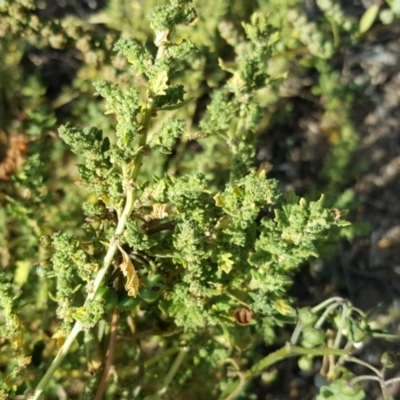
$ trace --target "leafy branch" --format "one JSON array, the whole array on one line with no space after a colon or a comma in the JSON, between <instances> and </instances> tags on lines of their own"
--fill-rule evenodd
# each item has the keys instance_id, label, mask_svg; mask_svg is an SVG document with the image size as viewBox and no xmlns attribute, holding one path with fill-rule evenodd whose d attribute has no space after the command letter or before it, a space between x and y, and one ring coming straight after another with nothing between
<instances>
[{"instance_id":1,"label":"leafy branch","mask_svg":"<svg viewBox=\"0 0 400 400\"><path fill-rule=\"evenodd\" d=\"M102 197L106 204L117 212L118 222L104 258L102 267L96 274L91 290L88 294L83 307L89 313L98 289L105 277L114 259L119 247L119 238L123 235L128 221L133 211L137 193L137 181L144 157L146 153L147 140L151 121L156 107L162 107L165 103L173 104L181 100L181 93L167 93L168 69L164 58L168 57L164 51L168 43L169 30L177 23L190 22L195 12L187 13L191 9L189 4L184 6L183 15L180 6L161 7L156 15L164 16L171 12L166 21L153 21L160 30L156 32L156 44L159 50L153 64L148 55L146 59L137 57L142 50L138 44L122 40L116 44L115 49L128 57L137 73L142 72L145 66L148 79L147 88L147 99L139 113L138 97L134 91L129 91L126 97L114 86L100 82L96 85L99 93L106 98L110 111L116 114L117 120L116 132L118 139L117 146L109 150L109 155L104 160L104 153L109 146L109 140L102 138L102 132L94 128L82 131L65 126L60 129L60 135L72 148L78 154L83 154L90 157L81 169L81 175L86 175L87 185L94 187L88 179L93 178L98 181L103 176L98 176L98 167L104 172L103 177L107 176L112 163L113 156L122 161L122 189L125 199L125 205L121 209L119 196L115 198L115 193L107 192L103 185L96 185L97 195ZM33 400L38 399L49 381L67 354L72 344L81 330L94 325L98 320L90 320L90 325L85 327L84 323L78 320L73 327L44 376L37 385L35 391L28 399ZM126 146L133 146L134 134L139 136L133 163L128 162L133 151L127 151ZM109 198L103 197L109 193ZM137 122L141 116L141 122Z\"/></svg>"}]
</instances>

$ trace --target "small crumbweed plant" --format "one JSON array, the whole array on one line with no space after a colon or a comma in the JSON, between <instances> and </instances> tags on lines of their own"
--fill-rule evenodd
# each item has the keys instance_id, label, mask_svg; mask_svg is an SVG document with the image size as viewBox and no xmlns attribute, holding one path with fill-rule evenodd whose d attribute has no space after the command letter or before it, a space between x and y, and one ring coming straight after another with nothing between
<instances>
[{"instance_id":1,"label":"small crumbweed plant","mask_svg":"<svg viewBox=\"0 0 400 400\"><path fill-rule=\"evenodd\" d=\"M352 355L353 347L373 334L364 313L342 298L331 298L314 307L298 308L288 293L293 275L305 261L316 256L338 238L340 229L347 224L339 210L324 207L324 195L314 202L281 190L277 181L268 177L268 167L254 165L258 127L265 111L259 100L263 90L280 82L266 74L266 65L279 49L279 34L261 11L252 15L250 22L242 23L243 35L225 31L235 53L233 62L219 62L225 80L212 91L206 111L199 116L195 128L179 113L195 101L181 82L204 59L193 41L180 37L179 26L200 23L190 0L171 0L169 4L156 6L149 18L154 34L154 45L146 45L127 37L115 42L114 49L121 66L127 66L113 82L99 81L94 84L97 94L105 100L106 114L111 115L113 129L105 130L96 127L96 119L90 127L60 126L59 136L77 156L78 186L86 190L87 196L81 207L85 215L81 226L42 236L39 245L45 260L38 267L44 292L58 306L47 329L52 337L36 342L31 353L26 352L26 331L40 331L40 326L23 326L19 311L27 302L4 273L0 274L1 346L6 348L7 372L1 379L0 398L40 399L41 395L55 393L57 388L77 386L82 399L114 399L209 398L218 399L249 398L251 380L278 362L297 355L301 370L312 370L317 358L323 358L321 373L326 381L316 399L364 399L365 395L360 384L364 380L378 381L385 399L391 399L387 387L397 379L387 380L385 374L391 363L389 355L382 357L383 368L379 370ZM292 323L293 333L286 343L279 343L274 329ZM262 341L276 345L277 350L263 357L251 345ZM371 369L372 375L354 376L346 366L356 362ZM39 158L31 157L25 168L25 181L35 182L27 167L40 166Z\"/></svg>"}]
</instances>

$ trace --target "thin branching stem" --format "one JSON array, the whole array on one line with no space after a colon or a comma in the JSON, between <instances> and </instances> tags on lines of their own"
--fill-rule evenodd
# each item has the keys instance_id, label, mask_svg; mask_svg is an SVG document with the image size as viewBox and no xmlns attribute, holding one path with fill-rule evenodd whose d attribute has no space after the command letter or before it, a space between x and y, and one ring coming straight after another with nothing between
<instances>
[{"instance_id":1,"label":"thin branching stem","mask_svg":"<svg viewBox=\"0 0 400 400\"><path fill-rule=\"evenodd\" d=\"M103 266L98 272L93 284L93 291L89 293L85 301L85 305L90 301L94 299L95 295L112 263L118 248L119 236L123 234L128 220L133 210L136 191L134 185L127 186L126 195L125 207L120 215L116 230L103 261ZM45 387L67 354L72 344L82 329L82 324L78 321L76 321L71 331L48 369L43 377L37 385L35 391L27 400L38 400ZM144 129L141 135L139 146L145 144L150 123L154 102L150 101L145 113L144 123ZM131 177L133 181L136 181L141 167L144 153L140 151L135 158L133 170Z\"/></svg>"},{"instance_id":2,"label":"thin branching stem","mask_svg":"<svg viewBox=\"0 0 400 400\"><path fill-rule=\"evenodd\" d=\"M102 400L104 396L106 389L108 380L111 374L112 369L114 364L116 344L118 325L120 313L117 307L114 307L112 315L111 324L111 329L108 348L104 370L97 389L95 397L95 400Z\"/></svg>"},{"instance_id":3,"label":"thin branching stem","mask_svg":"<svg viewBox=\"0 0 400 400\"><path fill-rule=\"evenodd\" d=\"M237 381L231 386L227 390L220 398L220 400L227 400L232 399L232 392L237 394L238 386L243 387L245 382L247 382L254 377L260 374L264 370L270 367L278 362L288 358L300 355L320 356L333 355L339 356L344 354L346 350L330 348L319 348L311 349L293 346L289 342L285 346L270 354L261 360L243 374L244 378Z\"/></svg>"}]
</instances>

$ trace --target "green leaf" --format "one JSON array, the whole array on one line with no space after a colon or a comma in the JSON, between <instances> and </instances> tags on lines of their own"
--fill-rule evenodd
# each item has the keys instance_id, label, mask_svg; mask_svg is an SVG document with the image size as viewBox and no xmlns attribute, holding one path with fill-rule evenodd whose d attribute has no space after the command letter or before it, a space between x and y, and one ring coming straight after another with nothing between
<instances>
[{"instance_id":1,"label":"green leaf","mask_svg":"<svg viewBox=\"0 0 400 400\"><path fill-rule=\"evenodd\" d=\"M156 96L161 96L166 94L166 89L168 88L168 84L167 83L169 78L168 76L168 72L165 70L160 70L155 76L151 78L148 84L148 88L154 98Z\"/></svg>"},{"instance_id":2,"label":"green leaf","mask_svg":"<svg viewBox=\"0 0 400 400\"><path fill-rule=\"evenodd\" d=\"M393 12L397 18L400 14L400 0L393 0L391 3L390 7Z\"/></svg>"},{"instance_id":3,"label":"green leaf","mask_svg":"<svg viewBox=\"0 0 400 400\"><path fill-rule=\"evenodd\" d=\"M272 304L272 306L279 314L284 315L292 315L296 312L295 311L290 305L287 300L283 299L276 299Z\"/></svg>"},{"instance_id":4,"label":"green leaf","mask_svg":"<svg viewBox=\"0 0 400 400\"><path fill-rule=\"evenodd\" d=\"M345 400L361 400L365 399L365 394L363 390L358 386L353 387L344 379L339 379L327 386L321 387L319 395L316 398L316 400L338 400L336 399Z\"/></svg>"},{"instance_id":5,"label":"green leaf","mask_svg":"<svg viewBox=\"0 0 400 400\"><path fill-rule=\"evenodd\" d=\"M194 98L195 97L191 97L187 99L176 104L168 106L164 106L159 109L161 111L170 111L179 109L185 106L191 102Z\"/></svg>"},{"instance_id":6,"label":"green leaf","mask_svg":"<svg viewBox=\"0 0 400 400\"><path fill-rule=\"evenodd\" d=\"M114 51L121 55L125 56L128 62L132 64L133 68L138 75L142 74L144 72L148 77L147 72L152 71L153 61L151 56L145 47L135 41L120 38L115 44L114 47Z\"/></svg>"},{"instance_id":7,"label":"green leaf","mask_svg":"<svg viewBox=\"0 0 400 400\"><path fill-rule=\"evenodd\" d=\"M380 19L383 24L388 25L392 23L395 17L395 16L392 10L390 9L385 9L380 12Z\"/></svg>"},{"instance_id":8,"label":"green leaf","mask_svg":"<svg viewBox=\"0 0 400 400\"><path fill-rule=\"evenodd\" d=\"M364 13L361 18L359 23L359 27L358 31L360 35L361 35L368 31L371 27L376 19L377 16L379 11L380 5L378 4L374 4L368 8Z\"/></svg>"},{"instance_id":9,"label":"green leaf","mask_svg":"<svg viewBox=\"0 0 400 400\"><path fill-rule=\"evenodd\" d=\"M161 152L165 154L170 154L177 139L182 136L185 129L185 122L181 120L170 118L167 122L163 124L161 128L154 134L150 143L150 147L158 149Z\"/></svg>"},{"instance_id":10,"label":"green leaf","mask_svg":"<svg viewBox=\"0 0 400 400\"><path fill-rule=\"evenodd\" d=\"M228 274L230 273L234 264L234 261L230 258L232 258L232 254L230 253L220 253L218 256L218 269Z\"/></svg>"}]
</instances>

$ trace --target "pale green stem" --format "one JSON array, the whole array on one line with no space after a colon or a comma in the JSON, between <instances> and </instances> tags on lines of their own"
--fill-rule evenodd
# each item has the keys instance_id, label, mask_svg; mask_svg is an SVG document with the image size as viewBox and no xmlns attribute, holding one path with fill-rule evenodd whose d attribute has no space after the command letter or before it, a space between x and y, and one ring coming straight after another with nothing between
<instances>
[{"instance_id":1,"label":"pale green stem","mask_svg":"<svg viewBox=\"0 0 400 400\"><path fill-rule=\"evenodd\" d=\"M340 305L346 304L345 300L340 297L333 297L328 299L320 304L312 308L311 312L315 314L321 310L326 307L326 309L322 315L315 324L315 328L320 329L323 324L332 311ZM299 338L303 328L302 324L298 323L297 324L291 338L290 343L295 346Z\"/></svg>"},{"instance_id":2,"label":"pale green stem","mask_svg":"<svg viewBox=\"0 0 400 400\"><path fill-rule=\"evenodd\" d=\"M135 187L126 189L126 199L125 206L120 216L116 230L103 261L103 266L98 272L93 284L93 291L89 293L85 301L85 305L95 297L96 292L104 278L113 260L118 247L118 237L123 234L127 222L134 207L135 193ZM43 377L37 385L35 391L27 400L38 400L45 387L67 354L75 339L82 329L82 324L78 321L76 321L70 333ZM144 119L144 128L139 141L139 146L145 145L149 126L153 109L153 101L149 102L148 106L146 109ZM135 157L133 172L131 176L133 181L137 179L143 159L143 153L141 150Z\"/></svg>"},{"instance_id":3,"label":"pale green stem","mask_svg":"<svg viewBox=\"0 0 400 400\"><path fill-rule=\"evenodd\" d=\"M334 343L334 348L339 348L341 340L343 336L343 332L347 319L348 321L349 315L349 309L347 305L348 304L343 304L342 313L339 326L338 325L337 334Z\"/></svg>"},{"instance_id":4,"label":"pale green stem","mask_svg":"<svg viewBox=\"0 0 400 400\"><path fill-rule=\"evenodd\" d=\"M337 302L337 303L332 304L328 307L326 309L316 323L314 327L317 329L321 328L327 318L331 313L334 310L341 304L344 304L342 303ZM312 312L314 312L313 309Z\"/></svg>"},{"instance_id":5,"label":"pale green stem","mask_svg":"<svg viewBox=\"0 0 400 400\"><path fill-rule=\"evenodd\" d=\"M298 322L293 332L290 340L290 344L292 345L296 345L299 339L303 329L303 324L300 322Z\"/></svg>"},{"instance_id":6,"label":"pale green stem","mask_svg":"<svg viewBox=\"0 0 400 400\"><path fill-rule=\"evenodd\" d=\"M400 377L394 377L396 378L392 378L385 381L386 386L392 385L390 384L400 383Z\"/></svg>"},{"instance_id":7,"label":"pale green stem","mask_svg":"<svg viewBox=\"0 0 400 400\"><path fill-rule=\"evenodd\" d=\"M144 366L146 370L158 364L164 359L173 355L181 350L177 347L173 347L166 350L160 354L158 354L149 359L144 362Z\"/></svg>"},{"instance_id":8,"label":"pale green stem","mask_svg":"<svg viewBox=\"0 0 400 400\"><path fill-rule=\"evenodd\" d=\"M335 21L331 21L332 33L333 33L334 43L335 48L339 47L340 43L340 36L337 24Z\"/></svg>"},{"instance_id":9,"label":"pale green stem","mask_svg":"<svg viewBox=\"0 0 400 400\"><path fill-rule=\"evenodd\" d=\"M368 363L362 360L349 356L347 357L345 357L345 361L348 362L352 362L363 366L373 371L377 376L381 378L382 376L381 372L379 370Z\"/></svg>"},{"instance_id":10,"label":"pale green stem","mask_svg":"<svg viewBox=\"0 0 400 400\"><path fill-rule=\"evenodd\" d=\"M50 380L58 366L59 366L67 354L69 349L74 341L76 337L81 330L82 326L77 320L69 335L62 346L59 350L57 354L52 363L41 380L36 387L34 392L27 400L38 400L48 382Z\"/></svg>"},{"instance_id":11,"label":"pale green stem","mask_svg":"<svg viewBox=\"0 0 400 400\"><path fill-rule=\"evenodd\" d=\"M155 394L153 395L146 396L146 400L161 400L167 391L170 383L178 370L185 356L189 350L189 348L187 347L182 347L184 348L180 348L179 352L174 361L164 380L162 388ZM176 348L171 349L175 352L176 352ZM136 391L137 387L135 390Z\"/></svg>"},{"instance_id":12,"label":"pale green stem","mask_svg":"<svg viewBox=\"0 0 400 400\"><path fill-rule=\"evenodd\" d=\"M345 300L343 298L339 297L332 297L328 299L319 304L311 309L311 311L315 314L320 311L320 310L325 308L330 304L335 302L337 303L341 303Z\"/></svg>"},{"instance_id":13,"label":"pale green stem","mask_svg":"<svg viewBox=\"0 0 400 400\"><path fill-rule=\"evenodd\" d=\"M229 400L233 398L232 396L239 393L237 390L239 386L241 387L252 378L260 374L265 369L270 367L278 362L288 358L300 355L322 356L329 355L334 355L339 356L344 354L346 350L327 348L323 348L309 349L301 347L293 346L292 347L288 342L284 347L268 355L257 363L249 370L241 374L241 380L237 381L225 391L220 398L220 400Z\"/></svg>"},{"instance_id":14,"label":"pale green stem","mask_svg":"<svg viewBox=\"0 0 400 400\"><path fill-rule=\"evenodd\" d=\"M386 387L387 383L381 378L377 376L366 375L362 375L352 379L351 384L354 385L358 383L359 382L367 380L370 381L376 381L380 384L382 395L383 400L394 400L393 398L388 391Z\"/></svg>"},{"instance_id":15,"label":"pale green stem","mask_svg":"<svg viewBox=\"0 0 400 400\"><path fill-rule=\"evenodd\" d=\"M163 387L159 390L157 394L159 395L163 395L167 392L168 387L179 368L186 354L188 353L189 349L188 347L184 347L182 348L181 348L173 364L167 374L164 380Z\"/></svg>"}]
</instances>

